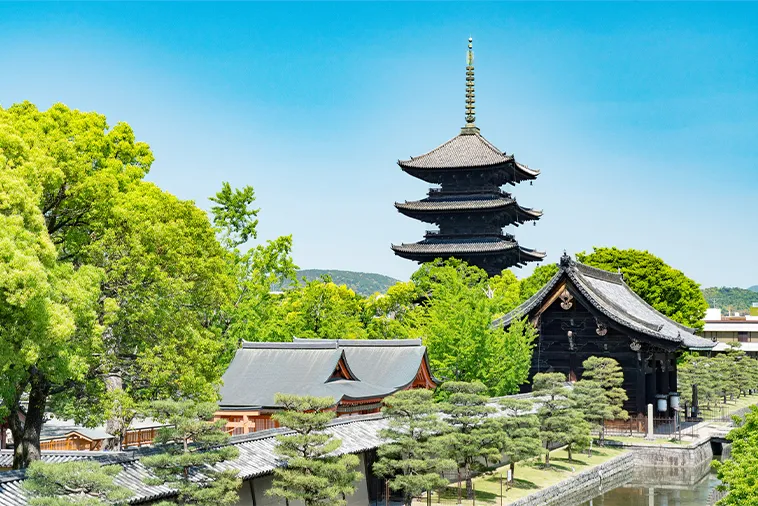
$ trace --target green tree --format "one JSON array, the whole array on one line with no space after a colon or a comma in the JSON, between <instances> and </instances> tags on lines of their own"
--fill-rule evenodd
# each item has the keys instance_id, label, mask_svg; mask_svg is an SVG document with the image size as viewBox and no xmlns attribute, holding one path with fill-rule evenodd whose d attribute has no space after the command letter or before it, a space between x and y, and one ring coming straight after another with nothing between
<instances>
[{"instance_id":1,"label":"green tree","mask_svg":"<svg viewBox=\"0 0 758 506\"><path fill-rule=\"evenodd\" d=\"M541 397L537 416L540 421L540 434L544 445L547 450L545 457L545 465L549 467L550 463L550 450L553 445L562 443L566 444L573 443L579 434L575 428L583 424L589 433L589 427L582 417L581 412L575 408L574 402L570 398L570 393L566 385L566 377L560 373L536 373L533 379L533 389L535 397Z\"/></svg>"},{"instance_id":2,"label":"green tree","mask_svg":"<svg viewBox=\"0 0 758 506\"><path fill-rule=\"evenodd\" d=\"M400 391L384 399L382 412L388 420L388 428L381 431L380 435L389 442L377 448L378 459L373 466L374 474L388 479L391 490L402 491L405 505L410 506L414 497L421 495L424 491L432 491L447 486L448 482L440 473L456 468L455 461L445 458L444 439L439 436L445 431L445 424L438 418L438 406L434 401L434 395L431 390L416 389Z\"/></svg>"},{"instance_id":3,"label":"green tree","mask_svg":"<svg viewBox=\"0 0 758 506\"><path fill-rule=\"evenodd\" d=\"M685 276L682 272L671 267L649 252L631 249L621 250L616 248L594 247L592 253L580 253L576 255L580 262L612 272L621 272L627 285L639 296L658 311L681 324L702 330L705 311L708 306L698 283Z\"/></svg>"},{"instance_id":4,"label":"green tree","mask_svg":"<svg viewBox=\"0 0 758 506\"><path fill-rule=\"evenodd\" d=\"M159 429L154 442L159 453L143 457L140 462L151 471L155 477L147 480L146 484L155 485L164 484L176 490L178 494L174 500L160 502L158 506L170 505L225 506L238 503L238 491L242 483L235 470L218 471L212 467L221 462L236 458L239 454L237 447L226 445L229 437L224 430L224 420L212 421L214 412L218 409L217 403L186 401L162 400L152 402L149 413L152 417L165 425Z\"/></svg>"},{"instance_id":5,"label":"green tree","mask_svg":"<svg viewBox=\"0 0 758 506\"><path fill-rule=\"evenodd\" d=\"M482 459L496 461L500 459L500 453L498 449L498 442L501 437L500 431L501 427L490 415L496 412L496 408L487 405L489 398L485 395L486 389L485 385L479 382L470 383L464 382L446 382L441 387L443 394L448 398L441 405L442 410L447 416L443 419L451 427L447 437L446 444L450 457L457 462L459 470L463 469L463 478L466 482L467 497L473 500L472 468L477 467Z\"/></svg>"},{"instance_id":6,"label":"green tree","mask_svg":"<svg viewBox=\"0 0 758 506\"><path fill-rule=\"evenodd\" d=\"M29 506L91 506L126 505L133 492L114 483L114 479L121 471L121 466L117 465L102 466L99 462L85 461L80 461L56 463L50 463L35 461L29 467L26 472L26 478L23 483L23 489L29 495Z\"/></svg>"},{"instance_id":7,"label":"green tree","mask_svg":"<svg viewBox=\"0 0 758 506\"><path fill-rule=\"evenodd\" d=\"M549 280L558 272L558 266L555 264L548 264L536 267L532 275L522 280L520 284L520 303L524 302L538 292L542 287L546 285Z\"/></svg>"},{"instance_id":8,"label":"green tree","mask_svg":"<svg viewBox=\"0 0 758 506\"><path fill-rule=\"evenodd\" d=\"M126 429L119 425L136 401L171 395L213 399L224 365L219 357L232 345L223 341L216 316L231 291L224 255L206 214L190 202L181 201L142 180L154 159L147 144L137 142L129 125L119 124L110 129L102 115L76 111L59 104L42 113L26 102L0 111L0 176L25 189L24 205L23 226L38 242L31 251L16 232L7 236L11 222L3 226L7 245L35 255L34 297L24 300L24 305L34 300L36 328L24 332L26 338L9 337L0 364L0 390L17 446L14 467L23 467L39 456L39 435L46 406L89 426L109 417L108 430L118 436ZM32 306L22 307L18 298L7 315L10 330L19 331L18 318ZM33 281L18 264L7 263L15 279ZM24 422L16 415L22 395L30 399ZM17 262L21 252L12 253Z\"/></svg>"},{"instance_id":9,"label":"green tree","mask_svg":"<svg viewBox=\"0 0 758 506\"><path fill-rule=\"evenodd\" d=\"M364 300L364 314L363 319L369 339L383 339L414 338L420 335L418 317L420 313L417 309L416 301L421 297L419 291L414 283L410 282L399 282L389 287L386 294L376 293Z\"/></svg>"},{"instance_id":10,"label":"green tree","mask_svg":"<svg viewBox=\"0 0 758 506\"><path fill-rule=\"evenodd\" d=\"M544 452L540 435L540 425L539 420L534 410L534 402L530 399L521 399L505 398L500 401L500 406L504 415L501 419L503 436L501 440L500 451L509 459L512 480L515 480L515 463L540 455Z\"/></svg>"},{"instance_id":11,"label":"green tree","mask_svg":"<svg viewBox=\"0 0 758 506\"><path fill-rule=\"evenodd\" d=\"M603 442L604 434L604 421L618 419L624 420L628 418L628 414L623 408L624 402L629 399L623 387L624 378L622 369L617 361L609 357L601 357L591 356L583 362L584 371L582 375L582 379L577 385L583 381L593 382L600 388L605 406L602 410L597 402L590 399L592 392L585 392L585 398L590 404L578 403L584 410L587 420L593 423L599 422L600 428L600 438ZM590 405L595 407L590 409ZM592 390L592 384L589 389Z\"/></svg>"},{"instance_id":12,"label":"green tree","mask_svg":"<svg viewBox=\"0 0 758 506\"><path fill-rule=\"evenodd\" d=\"M276 413L272 416L279 424L293 430L295 434L277 436L276 453L286 460L286 466L275 468L272 488L268 490L267 494L283 498L288 501L301 501L307 506L330 505L340 506L346 503L344 497L355 492L355 483L362 475L355 469L359 463L358 457L352 454L334 455L341 445L341 441L333 437L325 431L327 424L335 415L333 409L334 401L331 397L318 397L277 394L274 402L279 405L285 409Z\"/></svg>"},{"instance_id":13,"label":"green tree","mask_svg":"<svg viewBox=\"0 0 758 506\"><path fill-rule=\"evenodd\" d=\"M613 410L607 399L606 394L599 382L582 378L580 381L576 382L570 393L570 397L574 403L581 412L584 418L594 429L598 430L600 436L601 444L603 440L603 425L605 420L614 419Z\"/></svg>"},{"instance_id":14,"label":"green tree","mask_svg":"<svg viewBox=\"0 0 758 506\"><path fill-rule=\"evenodd\" d=\"M743 418L738 427L729 432L728 438L732 441L731 458L722 462L714 460L714 466L722 483L719 487L729 493L716 504L720 506L758 506L758 482L755 478L758 474L758 407L751 405L750 410Z\"/></svg>"},{"instance_id":15,"label":"green tree","mask_svg":"<svg viewBox=\"0 0 758 506\"><path fill-rule=\"evenodd\" d=\"M492 322L499 306L493 304L487 274L482 270L453 259L425 265L413 275L413 281L427 296L417 321L429 352L430 363L436 376L445 380L466 381L480 381L486 386L490 395L502 395L516 392L519 385L526 381L535 331L526 323L517 325L507 332L492 327Z\"/></svg>"},{"instance_id":16,"label":"green tree","mask_svg":"<svg viewBox=\"0 0 758 506\"><path fill-rule=\"evenodd\" d=\"M239 248L257 237L258 214L260 210L252 207L255 200L254 189L249 186L239 189L232 189L228 182L224 182L220 191L209 200L217 204L211 207L214 226L228 254L227 263L235 284L233 292L222 312L221 326L230 343L238 344L244 340L289 340L292 336L282 337L282 322L285 316L279 310L284 296L272 292L272 287L283 286L294 282L297 268L291 257L292 236L282 236L254 246L243 252Z\"/></svg>"},{"instance_id":17,"label":"green tree","mask_svg":"<svg viewBox=\"0 0 758 506\"><path fill-rule=\"evenodd\" d=\"M0 343L0 419L7 418L15 444L13 468L26 467L31 461L39 458L39 437L49 396L67 388L70 382L84 379L94 362L93 357L100 349L100 328L96 322L97 302L102 271L86 265L75 270L72 265L56 261L57 252L46 226L43 214L37 205L38 196L21 176L40 154L31 152L20 137L3 125L4 110L0 109ZM26 395L26 405L22 407L21 402Z\"/></svg>"}]
</instances>

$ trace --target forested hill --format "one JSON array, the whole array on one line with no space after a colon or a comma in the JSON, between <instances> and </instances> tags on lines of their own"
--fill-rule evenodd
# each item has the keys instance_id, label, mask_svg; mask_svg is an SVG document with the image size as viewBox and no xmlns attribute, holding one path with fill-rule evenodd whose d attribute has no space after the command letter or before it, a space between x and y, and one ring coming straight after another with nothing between
<instances>
[{"instance_id":1,"label":"forested hill","mask_svg":"<svg viewBox=\"0 0 758 506\"><path fill-rule=\"evenodd\" d=\"M716 287L706 288L702 290L706 300L710 307L717 307L721 309L724 314L730 311L744 313L748 312L753 303L758 303L758 286L749 289L745 289L733 287Z\"/></svg>"},{"instance_id":2,"label":"forested hill","mask_svg":"<svg viewBox=\"0 0 758 506\"><path fill-rule=\"evenodd\" d=\"M306 269L297 272L297 278L300 279L304 277L309 280L317 279L325 274L331 276L333 282L339 285L346 285L358 294L366 296L370 295L376 292L386 292L389 287L398 282L396 279L380 274L338 270Z\"/></svg>"}]
</instances>

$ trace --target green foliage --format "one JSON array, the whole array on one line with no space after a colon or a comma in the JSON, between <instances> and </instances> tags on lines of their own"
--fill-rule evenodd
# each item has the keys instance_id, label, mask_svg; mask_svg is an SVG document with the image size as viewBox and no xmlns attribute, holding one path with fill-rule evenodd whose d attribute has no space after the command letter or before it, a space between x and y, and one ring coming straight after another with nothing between
<instances>
[{"instance_id":1,"label":"green foliage","mask_svg":"<svg viewBox=\"0 0 758 506\"><path fill-rule=\"evenodd\" d=\"M594 247L592 253L580 253L576 255L579 261L588 265L613 272L621 271L628 286L639 296L654 308L678 323L698 329L702 329L705 311L708 306L698 284L679 271L666 264L659 258L646 251L641 251L632 249L622 250L615 248Z\"/></svg>"},{"instance_id":2,"label":"green foliage","mask_svg":"<svg viewBox=\"0 0 758 506\"><path fill-rule=\"evenodd\" d=\"M751 405L750 410L740 422L738 427L729 432L728 438L732 441L731 458L722 462L714 461L714 466L722 483L721 488L728 491L727 495L716 504L720 506L754 506L758 505L758 463L758 407Z\"/></svg>"},{"instance_id":3,"label":"green foliage","mask_svg":"<svg viewBox=\"0 0 758 506\"><path fill-rule=\"evenodd\" d=\"M571 460L572 450L579 450L587 446L591 440L590 435L590 427L571 398L570 391L566 386L566 377L560 373L537 373L533 379L533 390L535 396L545 397L538 411L538 417L540 421L540 434L545 447L549 449L553 444L563 443L568 445L567 450ZM550 452L546 452L545 465L549 466Z\"/></svg>"},{"instance_id":4,"label":"green foliage","mask_svg":"<svg viewBox=\"0 0 758 506\"><path fill-rule=\"evenodd\" d=\"M445 443L449 456L458 463L459 468L463 469L468 498L473 498L471 470L479 465L480 461L497 461L501 458L498 444L501 438L500 425L491 415L496 412L496 408L487 405L489 399L486 393L486 386L479 382L451 382L443 383L441 389L447 400L440 405L442 410L447 416L443 419L450 427Z\"/></svg>"},{"instance_id":5,"label":"green foliage","mask_svg":"<svg viewBox=\"0 0 758 506\"><path fill-rule=\"evenodd\" d=\"M734 287L710 287L702 289L702 291L705 299L711 307L716 307L721 308L723 314L727 314L730 312L738 312L742 314L748 314L753 303L758 303L758 288L745 289Z\"/></svg>"},{"instance_id":6,"label":"green foliage","mask_svg":"<svg viewBox=\"0 0 758 506\"><path fill-rule=\"evenodd\" d=\"M121 466L117 465L102 466L98 462L86 461L79 461L59 463L49 463L38 461L31 464L27 470L23 486L24 491L29 495L29 506L92 506L125 505L132 494L129 490L114 483L114 479L121 471Z\"/></svg>"},{"instance_id":7,"label":"green foliage","mask_svg":"<svg viewBox=\"0 0 758 506\"><path fill-rule=\"evenodd\" d=\"M416 389L400 391L384 399L382 412L388 420L388 427L380 432L381 437L390 442L377 448L378 461L373 464L374 474L388 479L390 488L396 491L402 491L405 505L410 506L414 496L418 496L425 491L430 491L447 486L448 481L440 474L444 471L457 468L454 460L444 458L446 451L443 438L439 437L445 430L445 423L438 418L438 406L434 401L434 394L431 390Z\"/></svg>"},{"instance_id":8,"label":"green foliage","mask_svg":"<svg viewBox=\"0 0 758 506\"><path fill-rule=\"evenodd\" d=\"M583 362L584 371L581 380L575 384L571 394L572 398L583 413L586 420L600 430L601 442L603 438L603 427L605 420L622 419L628 419L628 414L623 408L623 403L629 398L623 388L623 371L617 361L608 357L597 357L593 356Z\"/></svg>"},{"instance_id":9,"label":"green foliage","mask_svg":"<svg viewBox=\"0 0 758 506\"><path fill-rule=\"evenodd\" d=\"M412 278L417 287L429 296L420 310L418 322L428 350L433 371L437 377L446 380L482 382L490 395L502 395L516 392L519 385L526 381L535 331L527 322L521 322L507 332L491 327L495 315L507 309L502 303L507 297L494 295L498 289L508 292L510 283L495 279L496 284L491 286L486 273L482 270L452 259L447 261L424 265ZM511 297L511 306L517 303L515 297Z\"/></svg>"},{"instance_id":10,"label":"green foliage","mask_svg":"<svg viewBox=\"0 0 758 506\"><path fill-rule=\"evenodd\" d=\"M286 459L286 466L275 468L273 486L265 493L291 501L302 501L307 506L330 505L341 506L347 502L342 498L355 492L355 483L362 475L355 469L359 463L359 458L353 454L334 455L341 445L341 441L334 438L325 431L327 423L335 416L333 409L335 402L331 397L319 397L276 394L275 403L284 407L283 411L275 413L273 417L279 424L293 430L295 435L278 435L276 453Z\"/></svg>"},{"instance_id":11,"label":"green foliage","mask_svg":"<svg viewBox=\"0 0 758 506\"><path fill-rule=\"evenodd\" d=\"M206 213L142 180L154 159L148 145L136 141L130 126L122 123L110 128L102 115L71 110L59 104L42 113L31 104L24 103L0 110L0 215L0 272L6 286L0 286L3 349L0 353L0 394L17 446L14 467L23 467L39 455L39 431L46 407L81 423L96 424L109 417L107 431L122 436L127 414L139 400L173 395L214 398L224 364L219 358L235 345L226 342L216 317L234 288L226 266L226 253L218 243ZM30 404L25 421L18 418L16 408L22 395L28 396Z\"/></svg>"},{"instance_id":12,"label":"green foliage","mask_svg":"<svg viewBox=\"0 0 758 506\"><path fill-rule=\"evenodd\" d=\"M520 286L520 299L519 303L523 303L528 299L535 294L558 272L558 268L557 264L547 264L536 267L532 275L522 280Z\"/></svg>"},{"instance_id":13,"label":"green foliage","mask_svg":"<svg viewBox=\"0 0 758 506\"><path fill-rule=\"evenodd\" d=\"M393 278L379 274L340 270L304 269L297 271L297 279L304 279L307 281L317 280L327 276L337 285L345 285L359 295L367 297L377 293L384 294L394 285L401 282Z\"/></svg>"},{"instance_id":14,"label":"green foliage","mask_svg":"<svg viewBox=\"0 0 758 506\"><path fill-rule=\"evenodd\" d=\"M544 454L540 433L540 423L537 415L532 413L535 403L530 399L519 399L505 398L500 401L501 410L505 416L500 418L502 425L502 436L499 449L510 461L511 479L515 479L515 463Z\"/></svg>"},{"instance_id":15,"label":"green foliage","mask_svg":"<svg viewBox=\"0 0 758 506\"><path fill-rule=\"evenodd\" d=\"M241 483L235 470L216 471L212 466L223 461L236 458L240 452L235 446L225 445L230 437L224 431L224 420L212 421L214 412L218 409L217 403L164 400L152 402L149 412L152 418L166 425L158 431L154 443L160 453L143 457L140 461L157 477L146 481L152 485L164 484L179 491L177 497L167 504L189 504L201 506L224 506L236 504Z\"/></svg>"}]
</instances>

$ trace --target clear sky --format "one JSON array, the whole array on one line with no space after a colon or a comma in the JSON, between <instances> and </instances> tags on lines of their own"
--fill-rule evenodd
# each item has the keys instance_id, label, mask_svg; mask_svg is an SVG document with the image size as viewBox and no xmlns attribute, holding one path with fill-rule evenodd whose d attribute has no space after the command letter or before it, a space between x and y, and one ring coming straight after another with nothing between
<instances>
[{"instance_id":1,"label":"clear sky","mask_svg":"<svg viewBox=\"0 0 758 506\"><path fill-rule=\"evenodd\" d=\"M543 172L533 186L521 185L512 190L523 206L545 209L542 221L513 231L522 245L547 251L551 263L566 249L571 253L602 245L647 249L705 285L751 286L758 281L758 4L468 3L322 3L0 4L0 105L29 100L44 109L56 102L105 114L111 124L126 120L153 149L157 159L148 178L167 190L204 207L223 181L254 186L261 209L259 240L293 233L296 261L302 268L330 268L378 272L406 280L417 264L393 256L390 243L418 241L428 226L397 214L392 202L423 198L428 185L402 173L395 161L426 152L457 134L464 121L464 68L467 37L475 37L478 127L493 144Z\"/></svg>"}]
</instances>

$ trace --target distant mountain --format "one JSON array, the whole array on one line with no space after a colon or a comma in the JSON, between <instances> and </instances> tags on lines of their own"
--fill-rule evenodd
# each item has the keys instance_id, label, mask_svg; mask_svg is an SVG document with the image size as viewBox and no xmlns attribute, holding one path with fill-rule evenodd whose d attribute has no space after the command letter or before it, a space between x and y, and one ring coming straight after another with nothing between
<instances>
[{"instance_id":1,"label":"distant mountain","mask_svg":"<svg viewBox=\"0 0 758 506\"><path fill-rule=\"evenodd\" d=\"M733 287L716 287L706 288L702 290L706 300L710 307L719 307L725 315L729 311L743 313L748 313L753 303L758 303L758 285L749 289L745 289Z\"/></svg>"},{"instance_id":2,"label":"distant mountain","mask_svg":"<svg viewBox=\"0 0 758 506\"><path fill-rule=\"evenodd\" d=\"M381 274L336 270L306 269L297 271L297 277L299 280L304 277L309 280L317 279L325 274L331 276L333 282L339 285L346 285L358 294L367 296L377 292L385 293L389 287L398 282L398 280Z\"/></svg>"}]
</instances>

